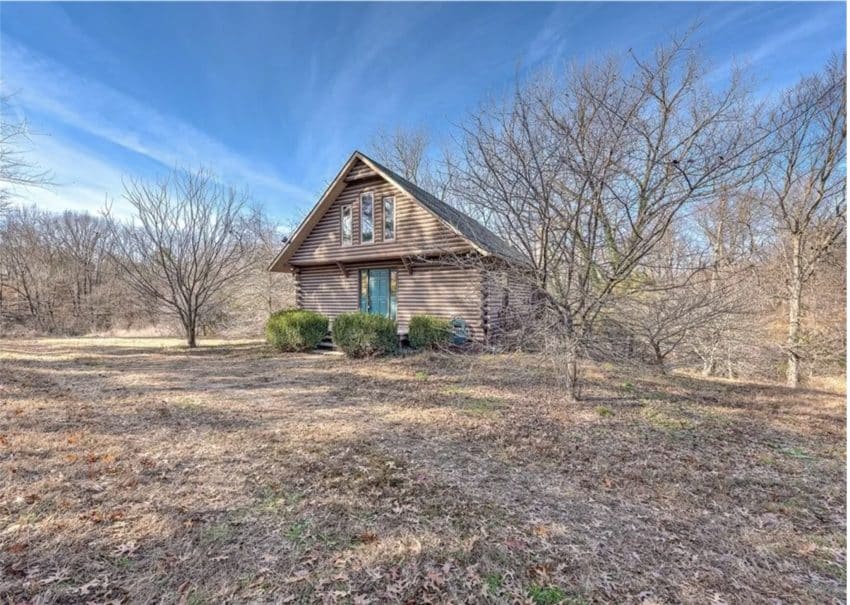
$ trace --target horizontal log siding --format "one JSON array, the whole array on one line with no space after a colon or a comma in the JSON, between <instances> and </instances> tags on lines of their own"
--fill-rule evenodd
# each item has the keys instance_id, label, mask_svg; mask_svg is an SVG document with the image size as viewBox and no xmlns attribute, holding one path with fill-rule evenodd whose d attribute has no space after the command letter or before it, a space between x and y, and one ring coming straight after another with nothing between
<instances>
[{"instance_id":1,"label":"horizontal log siding","mask_svg":"<svg viewBox=\"0 0 850 605\"><path fill-rule=\"evenodd\" d=\"M410 318L415 314L429 314L448 319L461 316L469 325L474 339L479 340L483 338L483 327L481 321L481 275L476 269L430 265L417 265L410 275L400 262L379 262L346 265L348 276L343 275L336 265L301 267L296 274L297 287L299 294L298 306L327 315L332 319L341 313L357 311L359 307L359 269L364 268L396 268L398 277L397 315L400 334L407 334Z\"/></svg>"},{"instance_id":2,"label":"horizontal log siding","mask_svg":"<svg viewBox=\"0 0 850 605\"><path fill-rule=\"evenodd\" d=\"M503 268L490 268L482 270L484 310L485 323L487 327L488 337L497 339L500 330L516 328L518 323L522 323L528 320L532 310L531 300L532 296L532 290L529 276L521 275ZM504 304L507 290L507 308Z\"/></svg>"},{"instance_id":3,"label":"horizontal log siding","mask_svg":"<svg viewBox=\"0 0 850 605\"><path fill-rule=\"evenodd\" d=\"M388 182L377 176L372 178L350 182L324 214L290 260L291 265L297 266L327 264L338 261L349 262L379 257L394 257L428 255L469 250L469 243L449 229L438 219ZM360 244L360 193L371 192L374 198L374 242L370 244ZM383 196L394 196L396 208L396 239L388 242L383 242L383 213L382 200ZM353 214L353 246L341 246L340 207L351 203Z\"/></svg>"},{"instance_id":4,"label":"horizontal log siding","mask_svg":"<svg viewBox=\"0 0 850 605\"><path fill-rule=\"evenodd\" d=\"M369 167L359 159L354 162L345 178L348 180L353 180L363 178L370 176L377 176L377 174Z\"/></svg>"},{"instance_id":5,"label":"horizontal log siding","mask_svg":"<svg viewBox=\"0 0 850 605\"><path fill-rule=\"evenodd\" d=\"M401 333L407 333L409 320L413 315L426 314L448 319L460 317L468 323L474 340L483 340L481 288L480 273L475 268L446 267L427 265L416 266L410 275L403 271L399 271L398 316Z\"/></svg>"},{"instance_id":6,"label":"horizontal log siding","mask_svg":"<svg viewBox=\"0 0 850 605\"><path fill-rule=\"evenodd\" d=\"M297 307L318 312L333 318L342 313L358 310L358 279L355 271L349 271L348 276L343 275L336 265L300 268L296 274L300 296Z\"/></svg>"},{"instance_id":7,"label":"horizontal log siding","mask_svg":"<svg viewBox=\"0 0 850 605\"><path fill-rule=\"evenodd\" d=\"M482 286L483 314L488 340L494 336L499 330L501 321L505 271L501 271L481 269Z\"/></svg>"}]
</instances>

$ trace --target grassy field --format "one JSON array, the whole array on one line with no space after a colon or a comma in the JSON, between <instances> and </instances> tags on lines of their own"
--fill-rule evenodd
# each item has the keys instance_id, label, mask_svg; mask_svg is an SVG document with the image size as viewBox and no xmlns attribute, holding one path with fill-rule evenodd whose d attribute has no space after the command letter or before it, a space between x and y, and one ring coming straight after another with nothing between
<instances>
[{"instance_id":1,"label":"grassy field","mask_svg":"<svg viewBox=\"0 0 850 605\"><path fill-rule=\"evenodd\" d=\"M555 369L544 359L528 355L458 356L427 354L385 360L349 361L334 355L280 355L258 343L208 343L191 353L174 341L156 339L0 340L0 599L4 602L128 602L521 603L835 603L845 601L845 410L843 394L684 377L637 377L612 367L594 366L585 402L565 404Z\"/></svg>"}]
</instances>

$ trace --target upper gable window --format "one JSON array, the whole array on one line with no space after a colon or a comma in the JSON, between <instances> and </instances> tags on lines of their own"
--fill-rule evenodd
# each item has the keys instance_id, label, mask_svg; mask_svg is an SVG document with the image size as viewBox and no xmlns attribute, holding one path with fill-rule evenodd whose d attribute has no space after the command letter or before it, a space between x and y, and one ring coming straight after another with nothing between
<instances>
[{"instance_id":1,"label":"upper gable window","mask_svg":"<svg viewBox=\"0 0 850 605\"><path fill-rule=\"evenodd\" d=\"M395 240L396 225L395 201L394 197L383 197L383 237L384 241L390 241Z\"/></svg>"},{"instance_id":2,"label":"upper gable window","mask_svg":"<svg viewBox=\"0 0 850 605\"><path fill-rule=\"evenodd\" d=\"M372 243L374 238L373 228L374 224L374 202L372 193L362 193L360 199L360 210L361 220L360 239L362 244Z\"/></svg>"},{"instance_id":3,"label":"upper gable window","mask_svg":"<svg viewBox=\"0 0 850 605\"><path fill-rule=\"evenodd\" d=\"M343 246L351 245L353 242L353 227L352 208L350 204L341 207L341 241Z\"/></svg>"}]
</instances>

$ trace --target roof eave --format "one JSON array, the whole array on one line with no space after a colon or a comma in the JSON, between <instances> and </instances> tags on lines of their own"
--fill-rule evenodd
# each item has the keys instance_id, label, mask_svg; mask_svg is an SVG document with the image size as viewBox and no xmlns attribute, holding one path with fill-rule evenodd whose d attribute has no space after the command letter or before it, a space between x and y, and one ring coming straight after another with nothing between
<instances>
[{"instance_id":1,"label":"roof eave","mask_svg":"<svg viewBox=\"0 0 850 605\"><path fill-rule=\"evenodd\" d=\"M355 151L344 164L334 179L308 214L297 227L287 243L269 265L268 272L280 272L291 271L288 261L307 236L323 213L327 200L335 197L339 192L334 189L345 185L344 176L348 171L355 160L362 156L359 151ZM310 224L310 229L305 231L306 226Z\"/></svg>"}]
</instances>

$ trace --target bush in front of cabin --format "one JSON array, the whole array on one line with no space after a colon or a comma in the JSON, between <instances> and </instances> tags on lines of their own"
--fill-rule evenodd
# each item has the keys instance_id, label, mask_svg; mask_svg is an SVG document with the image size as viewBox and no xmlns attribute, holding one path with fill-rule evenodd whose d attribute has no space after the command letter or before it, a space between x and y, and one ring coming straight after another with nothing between
<instances>
[{"instance_id":1,"label":"bush in front of cabin","mask_svg":"<svg viewBox=\"0 0 850 605\"><path fill-rule=\"evenodd\" d=\"M428 315L415 315L410 319L408 337L411 347L416 348L437 348L437 347L450 344L452 337L452 328L451 321Z\"/></svg>"},{"instance_id":2,"label":"bush in front of cabin","mask_svg":"<svg viewBox=\"0 0 850 605\"><path fill-rule=\"evenodd\" d=\"M340 314L334 320L332 326L332 335L334 344L346 354L351 357L363 357L396 353L398 346L397 325L395 321L383 316L358 312Z\"/></svg>"},{"instance_id":3,"label":"bush in front of cabin","mask_svg":"<svg viewBox=\"0 0 850 605\"><path fill-rule=\"evenodd\" d=\"M329 321L325 316L311 311L295 309L285 309L273 313L269 318L266 325L266 336L269 343L280 351L309 351L315 349L327 333Z\"/></svg>"}]
</instances>

